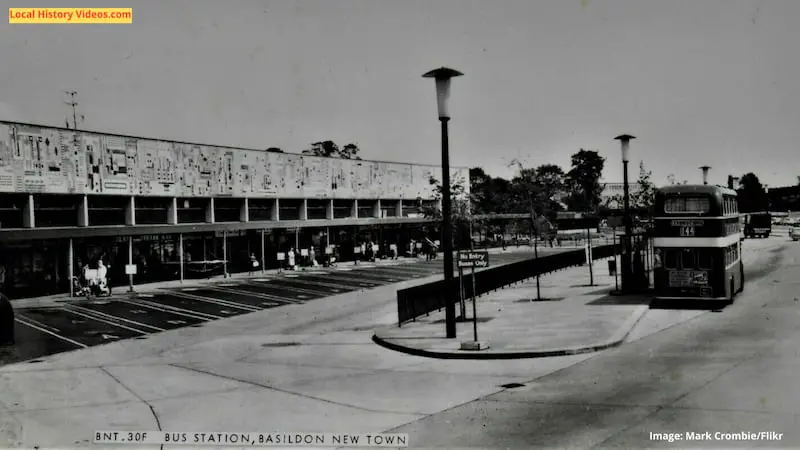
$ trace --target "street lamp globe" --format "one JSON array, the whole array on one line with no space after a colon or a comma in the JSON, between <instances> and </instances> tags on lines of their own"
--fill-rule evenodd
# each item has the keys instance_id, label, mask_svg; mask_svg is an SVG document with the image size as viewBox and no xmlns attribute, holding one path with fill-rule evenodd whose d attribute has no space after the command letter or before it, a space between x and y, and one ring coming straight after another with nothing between
<instances>
[{"instance_id":1,"label":"street lamp globe","mask_svg":"<svg viewBox=\"0 0 800 450\"><path fill-rule=\"evenodd\" d=\"M625 163L629 162L629 144L630 140L635 139L635 137L630 135L625 134L616 137L613 139L621 141L622 161Z\"/></svg>"},{"instance_id":2,"label":"street lamp globe","mask_svg":"<svg viewBox=\"0 0 800 450\"><path fill-rule=\"evenodd\" d=\"M451 80L453 77L462 76L463 73L446 67L442 67L423 74L423 78L434 78L437 97L437 106L439 118L449 118L448 102L450 93Z\"/></svg>"}]
</instances>

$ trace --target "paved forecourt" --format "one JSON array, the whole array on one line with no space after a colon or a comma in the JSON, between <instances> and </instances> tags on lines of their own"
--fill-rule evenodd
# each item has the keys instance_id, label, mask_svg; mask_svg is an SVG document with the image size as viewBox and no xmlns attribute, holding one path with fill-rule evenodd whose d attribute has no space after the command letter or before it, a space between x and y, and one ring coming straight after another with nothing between
<instances>
[{"instance_id":1,"label":"paved forecourt","mask_svg":"<svg viewBox=\"0 0 800 450\"><path fill-rule=\"evenodd\" d=\"M268 274L195 282L182 286L173 284L166 287L150 286L137 286L134 294L124 293L121 287L113 297L92 300L64 298L37 303L45 306L23 307L25 300L14 302L16 310L16 346L0 352L0 364L36 359L51 354L90 347L115 341L135 338L142 339L149 335L177 328L201 326L207 322L287 305L299 304L317 299L401 282L442 273L441 260L427 261L420 259L403 258L396 260L380 260L373 263L341 264L335 268L317 268L294 272L272 272ZM514 251L496 255L499 262L511 262L530 257L525 251Z\"/></svg>"}]
</instances>

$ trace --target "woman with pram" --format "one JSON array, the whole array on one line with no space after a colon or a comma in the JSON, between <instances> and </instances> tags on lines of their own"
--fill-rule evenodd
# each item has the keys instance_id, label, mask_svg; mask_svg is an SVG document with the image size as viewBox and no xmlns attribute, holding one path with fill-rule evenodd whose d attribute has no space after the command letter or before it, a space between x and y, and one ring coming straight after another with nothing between
<instances>
[{"instance_id":1,"label":"woman with pram","mask_svg":"<svg viewBox=\"0 0 800 450\"><path fill-rule=\"evenodd\" d=\"M90 295L99 296L111 296L111 288L107 276L109 267L104 264L101 257L99 258L96 265L97 268L91 268L88 263L83 266L81 276L73 278L74 290L74 296L82 296L89 297ZM77 261L80 265L80 260Z\"/></svg>"}]
</instances>

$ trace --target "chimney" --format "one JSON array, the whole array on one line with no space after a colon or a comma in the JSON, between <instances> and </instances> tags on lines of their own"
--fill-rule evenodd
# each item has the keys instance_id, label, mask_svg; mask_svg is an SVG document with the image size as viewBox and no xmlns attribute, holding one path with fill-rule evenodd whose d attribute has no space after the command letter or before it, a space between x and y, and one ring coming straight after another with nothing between
<instances>
[{"instance_id":1,"label":"chimney","mask_svg":"<svg viewBox=\"0 0 800 450\"><path fill-rule=\"evenodd\" d=\"M708 173L711 166L701 166L700 169L702 170L703 180L703 184L706 185L708 184Z\"/></svg>"}]
</instances>

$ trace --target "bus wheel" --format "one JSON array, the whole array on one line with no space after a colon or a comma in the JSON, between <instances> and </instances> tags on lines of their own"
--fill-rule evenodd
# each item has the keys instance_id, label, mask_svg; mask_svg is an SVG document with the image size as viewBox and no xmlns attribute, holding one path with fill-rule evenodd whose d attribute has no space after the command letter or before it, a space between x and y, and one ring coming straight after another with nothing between
<instances>
[{"instance_id":1,"label":"bus wheel","mask_svg":"<svg viewBox=\"0 0 800 450\"><path fill-rule=\"evenodd\" d=\"M731 277L730 282L730 290L729 301L728 299L729 304L733 304L734 302L736 292L735 290L735 286L734 279L735 278Z\"/></svg>"}]
</instances>

